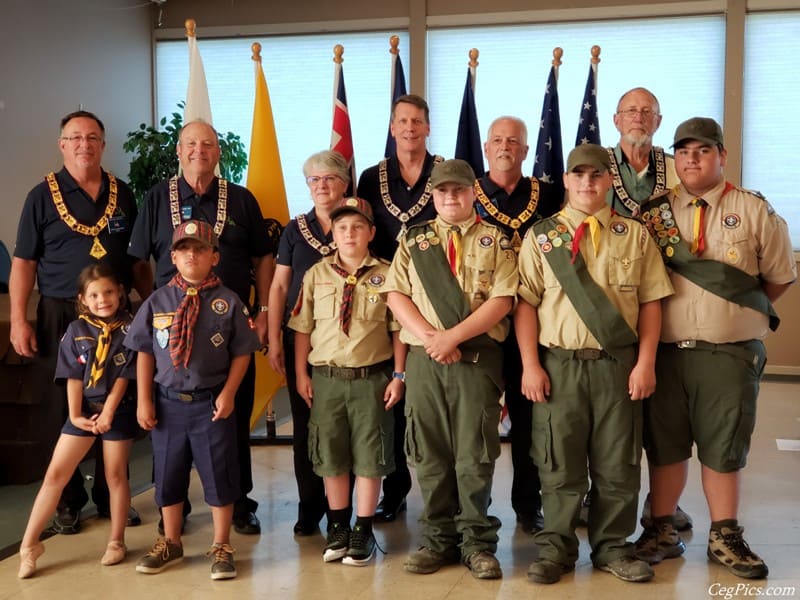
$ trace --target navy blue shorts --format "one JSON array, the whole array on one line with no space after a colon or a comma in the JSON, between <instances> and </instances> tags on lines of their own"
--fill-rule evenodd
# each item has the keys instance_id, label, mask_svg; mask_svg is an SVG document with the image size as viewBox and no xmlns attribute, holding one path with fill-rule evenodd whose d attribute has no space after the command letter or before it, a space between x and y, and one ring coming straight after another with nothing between
<instances>
[{"instance_id":1,"label":"navy blue shorts","mask_svg":"<svg viewBox=\"0 0 800 600\"><path fill-rule=\"evenodd\" d=\"M151 433L154 459L155 499L159 507L172 505L184 501L189 484L191 467L194 462L203 486L205 502L211 506L225 506L232 503L241 496L241 491L237 449L237 438L235 412L225 419L212 422L214 403L218 390L206 390L184 395L159 385L156 397L156 416L158 423Z\"/></svg>"},{"instance_id":2,"label":"navy blue shorts","mask_svg":"<svg viewBox=\"0 0 800 600\"><path fill-rule=\"evenodd\" d=\"M135 398L124 396L115 412L110 431L97 435L74 426L68 418L62 428L60 433L83 437L98 437L104 441L119 441L133 439L139 432L136 414L136 402ZM102 403L91 401L84 398L82 405L82 416L89 418L102 411Z\"/></svg>"}]
</instances>

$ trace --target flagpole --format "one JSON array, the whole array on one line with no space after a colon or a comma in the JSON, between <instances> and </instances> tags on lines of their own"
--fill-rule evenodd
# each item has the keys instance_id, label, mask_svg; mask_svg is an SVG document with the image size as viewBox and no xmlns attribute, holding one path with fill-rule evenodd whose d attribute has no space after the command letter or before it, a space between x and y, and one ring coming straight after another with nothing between
<instances>
[{"instance_id":1,"label":"flagpole","mask_svg":"<svg viewBox=\"0 0 800 600\"><path fill-rule=\"evenodd\" d=\"M331 150L338 150L344 157L348 161L351 173L351 180L346 193L354 196L356 188L356 175L352 132L346 98L346 92L343 82L343 72L342 68L344 47L340 44L336 44L333 49L334 56L335 70L333 96L334 100ZM339 148L340 142L344 142L343 147ZM337 120L337 112L340 118Z\"/></svg>"}]
</instances>

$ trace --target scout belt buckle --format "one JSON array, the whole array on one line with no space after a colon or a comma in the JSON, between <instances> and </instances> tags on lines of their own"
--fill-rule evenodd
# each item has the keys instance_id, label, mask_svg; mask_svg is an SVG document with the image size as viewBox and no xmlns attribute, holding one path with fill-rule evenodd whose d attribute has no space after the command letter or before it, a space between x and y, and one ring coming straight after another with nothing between
<instances>
[{"instance_id":1,"label":"scout belt buckle","mask_svg":"<svg viewBox=\"0 0 800 600\"><path fill-rule=\"evenodd\" d=\"M680 349L692 349L696 348L697 344L697 340L683 340L676 342L676 346Z\"/></svg>"},{"instance_id":2,"label":"scout belt buckle","mask_svg":"<svg viewBox=\"0 0 800 600\"><path fill-rule=\"evenodd\" d=\"M177 395L177 399L182 402L192 402L193 398L193 395L189 393L182 393L180 392L175 395Z\"/></svg>"}]
</instances>

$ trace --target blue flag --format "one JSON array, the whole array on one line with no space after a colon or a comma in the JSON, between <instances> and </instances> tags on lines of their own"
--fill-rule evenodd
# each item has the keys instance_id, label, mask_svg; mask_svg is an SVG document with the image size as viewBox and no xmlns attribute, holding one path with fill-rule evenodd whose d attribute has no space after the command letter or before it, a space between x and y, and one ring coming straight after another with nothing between
<instances>
[{"instance_id":1,"label":"blue flag","mask_svg":"<svg viewBox=\"0 0 800 600\"><path fill-rule=\"evenodd\" d=\"M540 126L533 169L533 176L546 183L552 183L559 198L563 197L564 190L563 183L564 164L561 135L561 129L557 85L556 67L551 67L547 83L541 115Z\"/></svg>"},{"instance_id":2,"label":"blue flag","mask_svg":"<svg viewBox=\"0 0 800 600\"><path fill-rule=\"evenodd\" d=\"M467 76L459 119L455 152L453 157L467 161L473 169L477 178L482 177L485 173L480 133L477 117L473 87L472 70L468 67Z\"/></svg>"},{"instance_id":3,"label":"blue flag","mask_svg":"<svg viewBox=\"0 0 800 600\"><path fill-rule=\"evenodd\" d=\"M597 94L596 65L590 63L590 68L587 80L579 122L575 144L576 146L589 143L601 145L600 137L598 115L597 108Z\"/></svg>"},{"instance_id":4,"label":"blue flag","mask_svg":"<svg viewBox=\"0 0 800 600\"><path fill-rule=\"evenodd\" d=\"M391 102L392 107L395 101L400 97L407 94L406 82L402 63L399 54L392 54ZM388 158L396 154L396 143L391 134L391 113L390 116L390 125L387 133L387 137L384 157Z\"/></svg>"}]
</instances>

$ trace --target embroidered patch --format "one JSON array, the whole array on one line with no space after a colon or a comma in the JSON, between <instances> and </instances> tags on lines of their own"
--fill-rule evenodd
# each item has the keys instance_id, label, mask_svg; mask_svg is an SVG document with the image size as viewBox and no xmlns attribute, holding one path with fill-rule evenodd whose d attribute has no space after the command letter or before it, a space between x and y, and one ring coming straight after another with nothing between
<instances>
[{"instance_id":1,"label":"embroidered patch","mask_svg":"<svg viewBox=\"0 0 800 600\"><path fill-rule=\"evenodd\" d=\"M434 237L436 236L435 232L431 230L430 230L425 233L425 237L429 239L429 240Z\"/></svg>"},{"instance_id":2,"label":"embroidered patch","mask_svg":"<svg viewBox=\"0 0 800 600\"><path fill-rule=\"evenodd\" d=\"M541 248L544 253L548 253L552 250L553 246L550 242L545 242L547 243L542 244Z\"/></svg>"},{"instance_id":3,"label":"embroidered patch","mask_svg":"<svg viewBox=\"0 0 800 600\"><path fill-rule=\"evenodd\" d=\"M229 310L229 306L228 302L220 298L212 300L211 305L212 310L217 314L222 315L226 314Z\"/></svg>"},{"instance_id":4,"label":"embroidered patch","mask_svg":"<svg viewBox=\"0 0 800 600\"><path fill-rule=\"evenodd\" d=\"M174 317L174 313L172 314L155 314L152 321L153 327L157 330L162 330L167 329L171 326Z\"/></svg>"},{"instance_id":5,"label":"embroidered patch","mask_svg":"<svg viewBox=\"0 0 800 600\"><path fill-rule=\"evenodd\" d=\"M563 245L564 241L561 237L557 237L552 240L552 246L556 248L560 247Z\"/></svg>"},{"instance_id":6,"label":"embroidered patch","mask_svg":"<svg viewBox=\"0 0 800 600\"><path fill-rule=\"evenodd\" d=\"M420 251L426 251L430 246L430 242L429 244L428 240L423 238L423 240L418 243L418 247Z\"/></svg>"},{"instance_id":7,"label":"embroidered patch","mask_svg":"<svg viewBox=\"0 0 800 600\"><path fill-rule=\"evenodd\" d=\"M562 224L558 224L556 227L556 231L560 233L564 233L567 232L567 228L566 226Z\"/></svg>"},{"instance_id":8,"label":"embroidered patch","mask_svg":"<svg viewBox=\"0 0 800 600\"><path fill-rule=\"evenodd\" d=\"M126 357L124 353L123 352L119 352L113 356L113 361L116 366L121 366L125 364L126 362Z\"/></svg>"},{"instance_id":9,"label":"embroidered patch","mask_svg":"<svg viewBox=\"0 0 800 600\"><path fill-rule=\"evenodd\" d=\"M438 245L441 241L439 237L435 236L432 236L429 241L432 246L434 246Z\"/></svg>"},{"instance_id":10,"label":"embroidered patch","mask_svg":"<svg viewBox=\"0 0 800 600\"><path fill-rule=\"evenodd\" d=\"M417 244L418 244L426 240L426 238L425 234L421 233L417 235L416 234L415 240Z\"/></svg>"},{"instance_id":11,"label":"embroidered patch","mask_svg":"<svg viewBox=\"0 0 800 600\"><path fill-rule=\"evenodd\" d=\"M668 246L665 251L667 257L671 258L674 254L674 249L672 246Z\"/></svg>"},{"instance_id":12,"label":"embroidered patch","mask_svg":"<svg viewBox=\"0 0 800 600\"><path fill-rule=\"evenodd\" d=\"M662 219L667 220L672 218L672 212L668 210L664 210L661 214Z\"/></svg>"},{"instance_id":13,"label":"embroidered patch","mask_svg":"<svg viewBox=\"0 0 800 600\"><path fill-rule=\"evenodd\" d=\"M541 245L548 241L548 235L544 233L540 233L536 238L536 242L540 245Z\"/></svg>"},{"instance_id":14,"label":"embroidered patch","mask_svg":"<svg viewBox=\"0 0 800 600\"><path fill-rule=\"evenodd\" d=\"M669 211L671 207L670 207L669 203L665 202L659 205L659 209L662 211Z\"/></svg>"},{"instance_id":15,"label":"embroidered patch","mask_svg":"<svg viewBox=\"0 0 800 600\"><path fill-rule=\"evenodd\" d=\"M547 232L547 238L551 240L558 236L558 232L555 230L549 230L551 231Z\"/></svg>"},{"instance_id":16,"label":"embroidered patch","mask_svg":"<svg viewBox=\"0 0 800 600\"><path fill-rule=\"evenodd\" d=\"M628 227L626 223L619 221L612 223L611 228L612 232L618 235L622 235L628 232Z\"/></svg>"},{"instance_id":17,"label":"embroidered patch","mask_svg":"<svg viewBox=\"0 0 800 600\"><path fill-rule=\"evenodd\" d=\"M723 223L726 228L730 229L734 229L739 227L741 223L741 219L739 215L734 213L730 213L723 216Z\"/></svg>"},{"instance_id":18,"label":"embroidered patch","mask_svg":"<svg viewBox=\"0 0 800 600\"><path fill-rule=\"evenodd\" d=\"M88 356L87 353L86 353L79 355L77 358L78 363L84 365L87 363Z\"/></svg>"},{"instance_id":19,"label":"embroidered patch","mask_svg":"<svg viewBox=\"0 0 800 600\"><path fill-rule=\"evenodd\" d=\"M504 236L502 236L499 241L499 245L502 250L508 250L513 248L513 246L511 242L508 237Z\"/></svg>"},{"instance_id":20,"label":"embroidered patch","mask_svg":"<svg viewBox=\"0 0 800 600\"><path fill-rule=\"evenodd\" d=\"M196 233L197 231L197 225L194 223L189 223L185 228L185 233L191 235Z\"/></svg>"},{"instance_id":21,"label":"embroidered patch","mask_svg":"<svg viewBox=\"0 0 800 600\"><path fill-rule=\"evenodd\" d=\"M663 227L664 226L668 228L671 228L675 226L675 221L672 219L664 219L663 223Z\"/></svg>"},{"instance_id":22,"label":"embroidered patch","mask_svg":"<svg viewBox=\"0 0 800 600\"><path fill-rule=\"evenodd\" d=\"M676 235L673 235L668 238L670 243L673 244L678 244L680 241L680 237Z\"/></svg>"},{"instance_id":23,"label":"embroidered patch","mask_svg":"<svg viewBox=\"0 0 800 600\"><path fill-rule=\"evenodd\" d=\"M225 341L224 338L221 333L217 332L210 339L211 343L216 347L219 347Z\"/></svg>"},{"instance_id":24,"label":"embroidered patch","mask_svg":"<svg viewBox=\"0 0 800 600\"><path fill-rule=\"evenodd\" d=\"M156 340L160 348L164 349L167 347L169 340L169 329L158 329L156 332Z\"/></svg>"},{"instance_id":25,"label":"embroidered patch","mask_svg":"<svg viewBox=\"0 0 800 600\"><path fill-rule=\"evenodd\" d=\"M562 241L567 242L572 240L573 239L571 234L567 232L568 233L564 233L559 236Z\"/></svg>"},{"instance_id":26,"label":"embroidered patch","mask_svg":"<svg viewBox=\"0 0 800 600\"><path fill-rule=\"evenodd\" d=\"M726 252L726 258L730 263L734 263L738 262L739 258L739 253L735 247L730 247Z\"/></svg>"},{"instance_id":27,"label":"embroidered patch","mask_svg":"<svg viewBox=\"0 0 800 600\"><path fill-rule=\"evenodd\" d=\"M382 286L385 281L385 277L381 274L375 274L369 278L369 283L373 285L374 286L378 287Z\"/></svg>"},{"instance_id":28,"label":"embroidered patch","mask_svg":"<svg viewBox=\"0 0 800 600\"><path fill-rule=\"evenodd\" d=\"M481 247L485 248L489 248L493 246L495 241L493 237L488 235L486 235L479 238L479 243Z\"/></svg>"}]
</instances>

